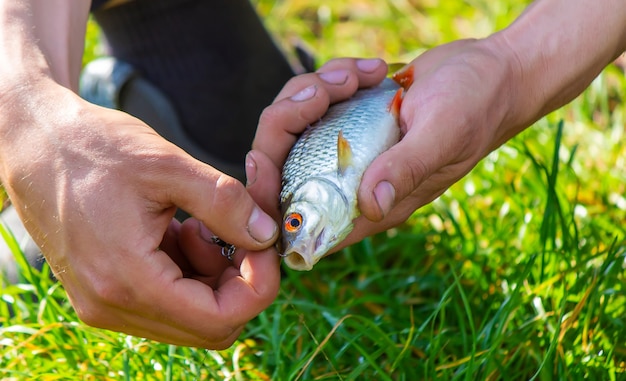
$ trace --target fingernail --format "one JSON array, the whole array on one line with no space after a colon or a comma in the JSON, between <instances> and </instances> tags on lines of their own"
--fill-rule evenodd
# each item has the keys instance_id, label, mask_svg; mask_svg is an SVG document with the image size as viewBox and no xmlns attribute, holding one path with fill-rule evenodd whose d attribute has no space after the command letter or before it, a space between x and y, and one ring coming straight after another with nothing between
<instances>
[{"instance_id":1,"label":"fingernail","mask_svg":"<svg viewBox=\"0 0 626 381\"><path fill-rule=\"evenodd\" d=\"M348 70L336 70L334 71L319 73L319 77L326 82L331 84L340 85L346 83L348 76Z\"/></svg>"},{"instance_id":2,"label":"fingernail","mask_svg":"<svg viewBox=\"0 0 626 381\"><path fill-rule=\"evenodd\" d=\"M317 87L316 85L312 85L310 86L305 88L297 93L291 97L291 100L298 102L300 102L308 100L312 98L313 98L317 91Z\"/></svg>"},{"instance_id":3,"label":"fingernail","mask_svg":"<svg viewBox=\"0 0 626 381\"><path fill-rule=\"evenodd\" d=\"M256 162L252 156L252 155L251 151L246 155L245 162L246 185L246 186L250 186L255 183L256 179L257 171L257 167Z\"/></svg>"},{"instance_id":4,"label":"fingernail","mask_svg":"<svg viewBox=\"0 0 626 381\"><path fill-rule=\"evenodd\" d=\"M373 59L360 59L356 61L356 65L360 71L368 73L371 73L375 71L382 64L382 60L377 58Z\"/></svg>"},{"instance_id":5,"label":"fingernail","mask_svg":"<svg viewBox=\"0 0 626 381\"><path fill-rule=\"evenodd\" d=\"M277 226L275 222L272 218L257 207L255 207L250 217L248 224L248 231L251 236L256 240L261 243L266 242L273 238L277 231Z\"/></svg>"},{"instance_id":6,"label":"fingernail","mask_svg":"<svg viewBox=\"0 0 626 381\"><path fill-rule=\"evenodd\" d=\"M392 184L387 181L382 181L376 185L374 191L374 195L377 203L384 217L390 212L393 205L394 200L395 196L395 190Z\"/></svg>"}]
</instances>

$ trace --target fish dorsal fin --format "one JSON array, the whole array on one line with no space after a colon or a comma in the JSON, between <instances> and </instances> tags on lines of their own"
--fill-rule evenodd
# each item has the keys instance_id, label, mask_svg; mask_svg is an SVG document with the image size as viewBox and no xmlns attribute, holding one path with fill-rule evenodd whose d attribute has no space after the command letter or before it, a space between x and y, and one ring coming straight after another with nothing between
<instances>
[{"instance_id":1,"label":"fish dorsal fin","mask_svg":"<svg viewBox=\"0 0 626 381\"><path fill-rule=\"evenodd\" d=\"M338 165L337 167L339 175L343 175L348 167L352 164L352 150L350 144L343 135L343 131L341 129L338 134L337 143L337 151Z\"/></svg>"}]
</instances>

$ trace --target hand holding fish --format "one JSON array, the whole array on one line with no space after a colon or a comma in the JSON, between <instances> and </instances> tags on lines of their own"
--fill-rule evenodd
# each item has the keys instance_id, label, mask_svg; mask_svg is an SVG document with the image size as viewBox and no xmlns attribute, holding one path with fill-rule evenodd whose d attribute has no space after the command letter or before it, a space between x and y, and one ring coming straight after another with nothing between
<instances>
[{"instance_id":1,"label":"hand holding fish","mask_svg":"<svg viewBox=\"0 0 626 381\"><path fill-rule=\"evenodd\" d=\"M433 200L472 169L482 158L546 114L568 102L581 92L601 70L626 48L624 12L614 12L609 19L587 0L580 0L577 8L562 1L533 3L525 13L507 29L480 40L461 40L437 47L421 55L394 76L396 80L408 88L403 97L398 119L402 139L373 160L363 174L358 191L358 207L361 215L355 220L351 233L342 242L331 248L330 252L401 223L420 207ZM273 105L267 108L261 117L251 156L264 165L273 162L274 169L265 168L265 183L253 185L275 193L279 193L278 174L297 136L323 116L325 102L344 100L353 95L345 89L355 90L357 86L323 86L323 91L309 97L303 97L310 85L319 77L320 73L299 76L287 84ZM356 59L342 59L329 62L319 70L324 73L328 68L349 70L359 80L358 87L368 87L381 80L383 75L368 76L359 71ZM566 16L555 19L549 16L564 11ZM286 228L299 228L302 224L298 218L295 223ZM622 10L615 1L606 1L617 10ZM601 45L596 42L600 36L607 39ZM579 23L569 23L570 19L583 20ZM577 44L571 44L571 37L575 35ZM582 17L579 12L594 11ZM283 224L290 223L286 215ZM278 206L273 207L277 216Z\"/></svg>"},{"instance_id":2,"label":"hand holding fish","mask_svg":"<svg viewBox=\"0 0 626 381\"><path fill-rule=\"evenodd\" d=\"M487 124L477 118L498 117L487 112L486 108L496 102L502 96L495 90L484 95L487 99L476 100L477 105L467 102L474 98L475 89L480 86L472 81L481 77L480 71L471 76L473 68L439 67L442 57L460 53L475 42L461 41L438 49L415 61L396 76L396 80L403 83L407 88L397 120L402 139L388 150L380 154L365 171L358 192L358 207L362 215L355 220L352 232L340 243L332 248L331 252L370 235L401 223L416 209L437 197L455 181L470 170L480 158L486 154L483 130ZM276 103L267 109L261 118L252 153L257 157L261 155L260 151L268 155L278 171L297 136L310 124L318 120L327 111L316 104L307 109L302 101L295 102L292 98L278 96ZM357 64L358 60L343 59L330 62L319 70L346 68L351 70L355 77L363 80L358 87L372 87L372 79L381 80L385 74L380 71L373 77L360 74ZM285 87L283 93L305 88L316 74L308 74L295 79ZM333 87L325 86L324 99L342 100L353 94L340 93ZM455 119L464 113L477 119L468 129L463 118ZM465 107L451 112L451 107L457 103ZM277 174L265 177L274 179L276 190ZM297 81L302 81L303 85L295 86ZM485 66L479 70L491 70ZM449 73L436 71L446 69ZM285 131L276 126L284 126ZM473 51L466 54L479 54ZM312 97L309 102L316 103Z\"/></svg>"},{"instance_id":3,"label":"hand holding fish","mask_svg":"<svg viewBox=\"0 0 626 381\"><path fill-rule=\"evenodd\" d=\"M359 192L359 206L364 217L356 221L353 234L346 239L344 245L402 222L414 211L437 197L468 172L485 156L545 115L570 101L584 90L603 68L626 50L626 12L617 0L604 1L603 6L614 11L607 13L590 0L565 1L536 1L509 27L484 39L457 41L431 49L415 59L397 77L413 77L413 82L404 97L400 114L403 137L400 142L374 160L363 176Z\"/></svg>"},{"instance_id":4,"label":"hand holding fish","mask_svg":"<svg viewBox=\"0 0 626 381\"><path fill-rule=\"evenodd\" d=\"M404 96L399 118L402 140L375 159L364 174L359 191L359 204L363 217L355 223L354 236L349 238L359 239L370 234L392 227L404 221L418 208L432 201L473 168L479 160L505 141L497 141L499 126L509 124L505 120L509 96L509 69L478 40L461 40L429 50L417 58L395 75L396 80L411 83Z\"/></svg>"},{"instance_id":5,"label":"hand holding fish","mask_svg":"<svg viewBox=\"0 0 626 381\"><path fill-rule=\"evenodd\" d=\"M361 175L373 158L398 140L400 131L396 124L401 98L401 89L392 81L388 80L382 85L360 91L349 101L336 104L329 109L323 120L307 129L290 152L283 171L281 203L284 219L282 223L283 253L286 262L290 267L302 270L310 270L317 261L348 234L352 228L352 221L358 214L356 194ZM308 118L299 113L297 107L290 107L290 102L304 103L309 99L314 100L319 93L317 104L327 109L330 96L324 87L329 86L335 98L340 99L340 91L352 93L358 85L359 72L362 78L373 83L385 73L386 67L381 60L343 60L355 70L352 83L347 69L329 70L335 63L330 64L318 73L307 75L310 84L306 88L282 103L285 111L308 122ZM285 160L286 152L274 152L273 159L275 165ZM264 125L273 126L272 122L267 123L261 122L256 144L271 135L263 135L261 129ZM297 136L283 135L291 145ZM273 115L268 110L263 115L266 120ZM261 154L254 155L254 150L249 156L249 161ZM263 184L268 184L268 176L264 176Z\"/></svg>"}]
</instances>

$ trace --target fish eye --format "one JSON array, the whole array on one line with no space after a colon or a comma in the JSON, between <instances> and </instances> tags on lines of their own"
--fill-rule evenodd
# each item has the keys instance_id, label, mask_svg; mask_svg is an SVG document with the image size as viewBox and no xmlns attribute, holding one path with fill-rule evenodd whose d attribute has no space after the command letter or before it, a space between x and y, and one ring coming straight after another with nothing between
<instances>
[{"instance_id":1,"label":"fish eye","mask_svg":"<svg viewBox=\"0 0 626 381\"><path fill-rule=\"evenodd\" d=\"M302 224L302 215L298 213L291 213L285 218L284 225L284 230L290 233L296 232L301 228Z\"/></svg>"}]
</instances>

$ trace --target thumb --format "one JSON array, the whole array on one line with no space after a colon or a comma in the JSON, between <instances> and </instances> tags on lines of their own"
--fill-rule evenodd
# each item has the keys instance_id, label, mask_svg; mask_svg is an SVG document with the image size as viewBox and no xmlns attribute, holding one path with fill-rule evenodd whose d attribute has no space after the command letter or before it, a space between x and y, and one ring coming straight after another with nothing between
<instances>
[{"instance_id":1,"label":"thumb","mask_svg":"<svg viewBox=\"0 0 626 381\"><path fill-rule=\"evenodd\" d=\"M264 249L272 245L278 236L278 228L276 222L256 204L241 182L201 162L189 157L189 161L176 171L168 172L178 174L183 177L169 181L169 191L171 202L175 205L182 208L200 221L223 240L236 246L255 251Z\"/></svg>"},{"instance_id":2,"label":"thumb","mask_svg":"<svg viewBox=\"0 0 626 381\"><path fill-rule=\"evenodd\" d=\"M403 150L404 144L398 143L373 161L364 174L359 189L358 200L359 208L363 216L374 222L381 221L392 209L398 203L419 186L429 173L427 165L418 157L408 157Z\"/></svg>"},{"instance_id":3,"label":"thumb","mask_svg":"<svg viewBox=\"0 0 626 381\"><path fill-rule=\"evenodd\" d=\"M439 134L434 131L429 131L428 124L422 124L409 130L402 140L377 157L367 169L362 178L358 195L359 208L364 216L368 219L375 222L379 221L386 217L394 207L414 191L431 175L441 166L441 150L439 138Z\"/></svg>"}]
</instances>

